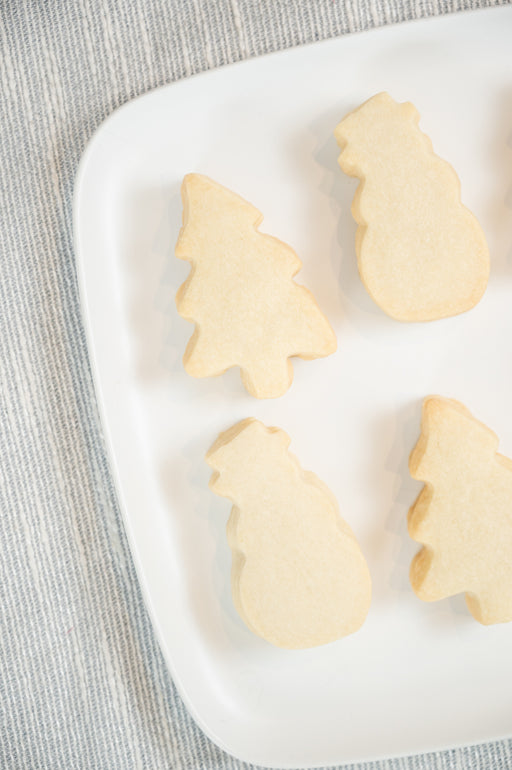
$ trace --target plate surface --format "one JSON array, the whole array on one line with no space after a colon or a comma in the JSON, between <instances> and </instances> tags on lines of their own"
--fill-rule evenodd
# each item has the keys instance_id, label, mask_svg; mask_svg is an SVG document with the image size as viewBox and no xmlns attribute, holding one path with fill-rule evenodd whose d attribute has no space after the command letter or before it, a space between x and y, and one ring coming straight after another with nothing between
<instances>
[{"instance_id":1,"label":"plate surface","mask_svg":"<svg viewBox=\"0 0 512 770\"><path fill-rule=\"evenodd\" d=\"M116 111L99 129L84 156L76 185L75 230L83 309L100 409L126 527L149 610L172 675L192 715L215 743L244 760L270 766L309 767L426 751L505 736L512 732L512 625L482 628L468 614L462 597L430 605L419 602L408 585L408 567L417 546L406 535L406 512L422 486L408 477L407 458L418 436L422 397L434 393L458 398L501 436L501 451L512 457L512 145L512 6L383 29L285 52L218 70L157 90ZM345 640L309 651L281 652L252 635L238 618L230 597L230 552L224 535L230 504L210 493L204 455L220 430L249 415L285 429L292 438L291 450L332 489L368 560L374 585L372 608L363 629ZM347 111L381 89L416 105L437 153L451 162L461 177L463 201L477 214L487 234L493 261L488 291L476 309L462 316L424 325L404 325L388 318L372 303L357 275L350 205L357 183L339 171L333 128ZM180 360L193 327L177 315L173 295L188 273L188 265L173 258L181 217L180 182L189 170L204 173L238 192L264 212L263 230L291 243L304 263L298 280L311 288L338 334L339 351L325 360L295 363L295 383L283 399L257 402L246 394L235 369L217 379L195 380L185 374Z\"/></svg>"}]
</instances>

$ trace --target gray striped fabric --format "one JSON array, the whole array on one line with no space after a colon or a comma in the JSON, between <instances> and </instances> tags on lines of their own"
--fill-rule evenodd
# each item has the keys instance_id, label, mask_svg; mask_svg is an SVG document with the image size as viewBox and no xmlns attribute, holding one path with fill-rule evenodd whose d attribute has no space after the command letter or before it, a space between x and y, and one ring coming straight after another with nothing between
<instances>
[{"instance_id":1,"label":"gray striped fabric","mask_svg":"<svg viewBox=\"0 0 512 770\"><path fill-rule=\"evenodd\" d=\"M301 0L82 0L48 3L35 0L0 0L0 542L0 767L9 769L138 768L239 768L243 766L212 745L187 715L164 665L141 598L107 464L93 391L78 301L72 241L71 205L74 176L81 153L95 128L120 104L157 86L234 60L383 24L489 4L484 0ZM512 768L512 741L407 760L381 762L374 768Z\"/></svg>"}]
</instances>

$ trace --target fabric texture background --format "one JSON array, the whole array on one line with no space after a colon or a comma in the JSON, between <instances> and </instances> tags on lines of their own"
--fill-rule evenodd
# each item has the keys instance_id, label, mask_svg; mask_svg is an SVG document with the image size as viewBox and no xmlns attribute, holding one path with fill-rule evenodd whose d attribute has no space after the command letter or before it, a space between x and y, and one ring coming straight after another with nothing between
<instances>
[{"instance_id":1,"label":"fabric texture background","mask_svg":"<svg viewBox=\"0 0 512 770\"><path fill-rule=\"evenodd\" d=\"M79 307L72 239L72 192L78 161L95 128L120 104L157 86L227 63L300 44L404 20L495 4L478 0L86 0L57 3L0 1L0 604L0 767L8 770L174 768L181 770L240 768L244 766L215 747L189 718L165 667L142 600L122 525L103 445ZM365 766L377 769L512 768L512 741Z\"/></svg>"}]
</instances>

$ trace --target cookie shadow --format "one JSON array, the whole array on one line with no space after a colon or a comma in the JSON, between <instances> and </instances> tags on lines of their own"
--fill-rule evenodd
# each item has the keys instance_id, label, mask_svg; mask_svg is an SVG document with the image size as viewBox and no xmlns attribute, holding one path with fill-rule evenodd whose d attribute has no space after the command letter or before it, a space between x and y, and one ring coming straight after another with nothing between
<instances>
[{"instance_id":1,"label":"cookie shadow","mask_svg":"<svg viewBox=\"0 0 512 770\"><path fill-rule=\"evenodd\" d=\"M491 253L491 281L494 274L501 283L503 274L512 276L512 124L512 87L498 95L495 121L496 133L491 139L489 150L489 161L495 172L496 185L494 194L489 201L486 215L492 231L487 234L489 242L495 245Z\"/></svg>"},{"instance_id":2,"label":"cookie shadow","mask_svg":"<svg viewBox=\"0 0 512 770\"><path fill-rule=\"evenodd\" d=\"M415 594L409 580L409 573L411 562L416 553L422 548L422 544L413 540L409 535L407 525L408 512L415 502L423 487L423 483L414 479L410 476L408 464L410 455L420 436L422 400L415 400L403 406L396 415L396 423L397 429L384 463L384 471L393 473L395 481L394 501L385 518L384 529L395 534L397 539L388 574L388 584L394 594L400 594L400 602L406 602L417 617L420 612L430 625L440 632L452 633L454 626L462 628L474 622L466 605L464 593L432 603L421 601ZM382 430L382 425L377 425L377 430Z\"/></svg>"},{"instance_id":3,"label":"cookie shadow","mask_svg":"<svg viewBox=\"0 0 512 770\"><path fill-rule=\"evenodd\" d=\"M314 142L312 156L317 180L317 186L322 195L318 200L318 206L328 207L331 217L335 224L330 240L329 256L332 273L336 281L340 307L349 322L372 325L377 322L391 322L370 297L361 280L358 269L355 245L357 226L351 212L352 202L360 180L348 176L341 171L338 162L340 151L334 135L335 127L345 115L358 105L351 102L340 102L338 106L318 117L308 128ZM317 219L312 217L313 223Z\"/></svg>"},{"instance_id":4,"label":"cookie shadow","mask_svg":"<svg viewBox=\"0 0 512 770\"><path fill-rule=\"evenodd\" d=\"M175 257L174 250L180 229L182 208L180 190L181 183L175 185L140 189L125 202L125 218L127 226L123 256L125 263L126 289L128 293L128 325L135 379L142 385L172 379L175 387L189 398L207 399L213 407L227 397L231 399L243 398L245 392L240 380L240 371L235 367L219 377L200 379L191 378L184 370L182 358L195 326L181 317L177 311L175 301L176 293L189 274L190 264Z\"/></svg>"},{"instance_id":5,"label":"cookie shadow","mask_svg":"<svg viewBox=\"0 0 512 770\"><path fill-rule=\"evenodd\" d=\"M409 475L408 458L418 438L422 402L416 400L405 404L397 411L379 416L370 424L371 433L375 438L372 443L374 450L368 461L368 479L373 475L372 485L391 501L391 506L379 508L379 499L375 499L373 503L378 514L372 536L367 543L368 552L372 555L372 571L376 575L375 599L382 602L390 598L396 600L396 594L411 595L412 591L409 581L409 566L417 547L409 536L407 529L407 513L423 486ZM382 532L392 534L392 540L382 537Z\"/></svg>"},{"instance_id":6,"label":"cookie shadow","mask_svg":"<svg viewBox=\"0 0 512 770\"><path fill-rule=\"evenodd\" d=\"M181 212L180 187L178 183L170 187L165 186L138 189L125 203L126 232L123 256L125 266L126 286L129 300L128 321L135 377L140 382L151 382L167 377L169 372L177 369L189 331L177 314L174 299L176 288L186 277L187 266L174 258L174 248L179 230Z\"/></svg>"},{"instance_id":7,"label":"cookie shadow","mask_svg":"<svg viewBox=\"0 0 512 770\"><path fill-rule=\"evenodd\" d=\"M245 654L260 651L263 642L253 635L242 621L234 606L231 593L231 568L232 558L226 535L226 527L232 507L229 501L214 494L208 485L212 472L205 459L206 453L215 438L213 434L208 438L195 439L183 444L180 453L171 455L160 469L160 485L175 535L184 583L183 590L186 597L185 603L192 614L194 624L205 645L215 655L224 656L229 649L243 650Z\"/></svg>"}]
</instances>

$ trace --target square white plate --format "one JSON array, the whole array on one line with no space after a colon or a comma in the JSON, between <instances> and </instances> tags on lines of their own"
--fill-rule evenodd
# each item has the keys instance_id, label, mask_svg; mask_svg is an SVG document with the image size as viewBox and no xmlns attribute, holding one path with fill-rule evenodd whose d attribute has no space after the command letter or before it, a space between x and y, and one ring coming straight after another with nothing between
<instances>
[{"instance_id":1,"label":"square white plate","mask_svg":"<svg viewBox=\"0 0 512 770\"><path fill-rule=\"evenodd\" d=\"M221 69L155 91L120 108L97 132L83 159L76 186L75 215L76 246L85 321L103 425L131 547L152 619L172 675L193 717L217 744L245 761L279 767L327 765L423 751L506 736L512 732L512 626L481 627L469 616L462 597L429 605L413 596L407 572L416 547L406 534L406 512L422 486L408 477L407 458L418 436L422 397L433 392L457 398L500 435L502 452L512 456L512 210L512 6L393 27L301 48ZM304 468L314 470L334 491L369 563L374 586L371 611L362 631L342 641L309 651L291 652L275 649L249 632L235 613L230 596L230 554L224 533L230 505L209 492L204 454L220 431L250 414L285 429ZM463 201L476 213L486 231L493 259L489 290L476 309L459 317L424 325L405 325L387 318L372 302L358 278L354 248L355 225L348 210L357 184L338 169L333 127L348 110L382 89L417 106L437 152L456 167L462 182ZM261 402L246 395L236 370L216 379L194 380L185 374L180 360L193 327L177 315L173 298L189 267L172 256L181 220L180 182L189 170L208 174L257 206L265 216L262 229L292 244L305 264L298 279L312 289L339 336L338 354L315 362L296 361L294 385L284 398Z\"/></svg>"}]
</instances>

